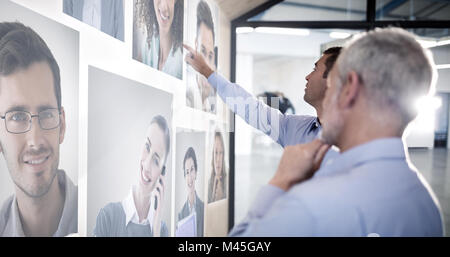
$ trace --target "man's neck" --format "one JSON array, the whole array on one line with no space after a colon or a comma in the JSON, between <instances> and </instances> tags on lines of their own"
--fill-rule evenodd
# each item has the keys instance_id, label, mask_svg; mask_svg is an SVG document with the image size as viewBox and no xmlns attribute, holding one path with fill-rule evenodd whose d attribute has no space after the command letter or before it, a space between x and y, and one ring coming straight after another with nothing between
<instances>
[{"instance_id":1,"label":"man's neck","mask_svg":"<svg viewBox=\"0 0 450 257\"><path fill-rule=\"evenodd\" d=\"M372 119L366 114L367 117L361 117L365 114L362 114L348 121L344 126L343 132L338 140L338 146L341 152L344 152L352 148L357 146L377 139L393 137L397 137L401 138L403 131L397 127L400 127L395 121L391 122L387 119L379 121Z\"/></svg>"},{"instance_id":2,"label":"man's neck","mask_svg":"<svg viewBox=\"0 0 450 257\"><path fill-rule=\"evenodd\" d=\"M61 189L56 175L48 192L44 196L37 198L32 198L27 195L20 189L16 188L16 195L18 208L22 226L25 236L53 236L56 231L57 231L64 207L65 198L63 195L65 194Z\"/></svg>"},{"instance_id":3,"label":"man's neck","mask_svg":"<svg viewBox=\"0 0 450 257\"><path fill-rule=\"evenodd\" d=\"M319 124L322 116L322 109L323 111L322 105L320 102L319 104L315 104L313 107L315 108L318 120L319 120Z\"/></svg>"},{"instance_id":4,"label":"man's neck","mask_svg":"<svg viewBox=\"0 0 450 257\"><path fill-rule=\"evenodd\" d=\"M194 204L195 196L195 189L194 191L189 193L188 198L189 201L191 206Z\"/></svg>"}]
</instances>

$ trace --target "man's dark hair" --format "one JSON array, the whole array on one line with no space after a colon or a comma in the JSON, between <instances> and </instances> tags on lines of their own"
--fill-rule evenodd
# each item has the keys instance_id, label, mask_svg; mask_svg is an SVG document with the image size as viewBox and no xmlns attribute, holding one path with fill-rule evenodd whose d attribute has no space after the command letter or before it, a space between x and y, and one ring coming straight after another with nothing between
<instances>
[{"instance_id":1,"label":"man's dark hair","mask_svg":"<svg viewBox=\"0 0 450 257\"><path fill-rule=\"evenodd\" d=\"M54 90L57 101L58 108L61 108L61 96L60 73L59 67L53 55L44 40L34 31L29 27L17 22L2 22L0 25L0 76L8 76L21 69L27 69L33 64L39 62L47 62L53 74L54 86Z\"/></svg>"},{"instance_id":2,"label":"man's dark hair","mask_svg":"<svg viewBox=\"0 0 450 257\"><path fill-rule=\"evenodd\" d=\"M327 49L322 53L328 55L329 55L326 60L325 63L326 69L323 74L323 78L327 78L328 74L331 70L339 55L342 49L342 47L332 47Z\"/></svg>"},{"instance_id":3,"label":"man's dark hair","mask_svg":"<svg viewBox=\"0 0 450 257\"><path fill-rule=\"evenodd\" d=\"M196 172L198 171L197 167L197 163L196 156L194 149L191 147L189 147L185 154L183 162L183 168L184 176L186 175L185 164L188 159L192 159L194 163L194 167Z\"/></svg>"},{"instance_id":4,"label":"man's dark hair","mask_svg":"<svg viewBox=\"0 0 450 257\"><path fill-rule=\"evenodd\" d=\"M215 39L214 24L210 7L208 5L205 1L202 0L198 3L197 8L197 34L198 36L199 28L202 23L212 31L213 38L213 42L215 45Z\"/></svg>"},{"instance_id":5,"label":"man's dark hair","mask_svg":"<svg viewBox=\"0 0 450 257\"><path fill-rule=\"evenodd\" d=\"M164 166L166 163L167 159L170 149L170 133L167 121L166 120L163 116L159 115L158 115L154 117L150 123L150 125L156 123L163 132L164 136L164 141L166 145L166 150L164 162Z\"/></svg>"}]
</instances>

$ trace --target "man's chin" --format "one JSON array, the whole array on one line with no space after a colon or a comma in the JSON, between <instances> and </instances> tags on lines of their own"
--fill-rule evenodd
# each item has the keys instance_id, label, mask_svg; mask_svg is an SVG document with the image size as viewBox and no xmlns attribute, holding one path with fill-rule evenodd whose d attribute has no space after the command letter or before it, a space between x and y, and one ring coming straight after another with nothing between
<instances>
[{"instance_id":1,"label":"man's chin","mask_svg":"<svg viewBox=\"0 0 450 257\"><path fill-rule=\"evenodd\" d=\"M19 185L15 184L20 188L20 190L24 193L29 197L32 198L40 198L46 195L50 190L52 183L52 182L48 183L43 183L39 185L34 185L30 187L23 187Z\"/></svg>"}]
</instances>

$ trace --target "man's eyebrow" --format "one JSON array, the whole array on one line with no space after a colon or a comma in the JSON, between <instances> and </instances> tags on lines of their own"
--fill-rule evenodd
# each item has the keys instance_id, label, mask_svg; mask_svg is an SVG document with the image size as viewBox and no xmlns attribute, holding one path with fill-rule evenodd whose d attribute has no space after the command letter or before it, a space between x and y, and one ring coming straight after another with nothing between
<instances>
[{"instance_id":1,"label":"man's eyebrow","mask_svg":"<svg viewBox=\"0 0 450 257\"><path fill-rule=\"evenodd\" d=\"M6 112L7 114L7 112L20 111L29 111L29 107L24 105L15 105L17 106L13 106L7 109Z\"/></svg>"},{"instance_id":2,"label":"man's eyebrow","mask_svg":"<svg viewBox=\"0 0 450 257\"><path fill-rule=\"evenodd\" d=\"M30 112L30 110L29 106L23 105L17 105L15 106L11 106L13 107L8 108L6 112L22 111L29 112ZM58 109L58 108L51 105L42 105L38 107L37 111L40 112L44 110L51 109Z\"/></svg>"},{"instance_id":3,"label":"man's eyebrow","mask_svg":"<svg viewBox=\"0 0 450 257\"><path fill-rule=\"evenodd\" d=\"M44 110L51 109L58 109L58 108L51 105L42 105L38 107L38 112L40 112Z\"/></svg>"}]
</instances>

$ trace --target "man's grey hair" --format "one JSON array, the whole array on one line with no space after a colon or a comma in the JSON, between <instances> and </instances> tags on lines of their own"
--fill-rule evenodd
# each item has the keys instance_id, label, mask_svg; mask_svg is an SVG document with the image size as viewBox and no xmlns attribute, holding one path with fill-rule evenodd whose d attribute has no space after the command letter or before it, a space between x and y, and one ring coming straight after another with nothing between
<instances>
[{"instance_id":1,"label":"man's grey hair","mask_svg":"<svg viewBox=\"0 0 450 257\"><path fill-rule=\"evenodd\" d=\"M416 99L427 94L433 92L435 83L437 78L437 74L431 52L420 45L413 34L398 28L384 28L364 33L349 43L349 44L343 51L337 61L338 70L341 83L337 83L338 86L346 82L348 74L352 71L356 72L367 93L370 105L374 108L388 110L400 119L401 126L405 126L413 119L417 116Z\"/></svg>"}]
</instances>

